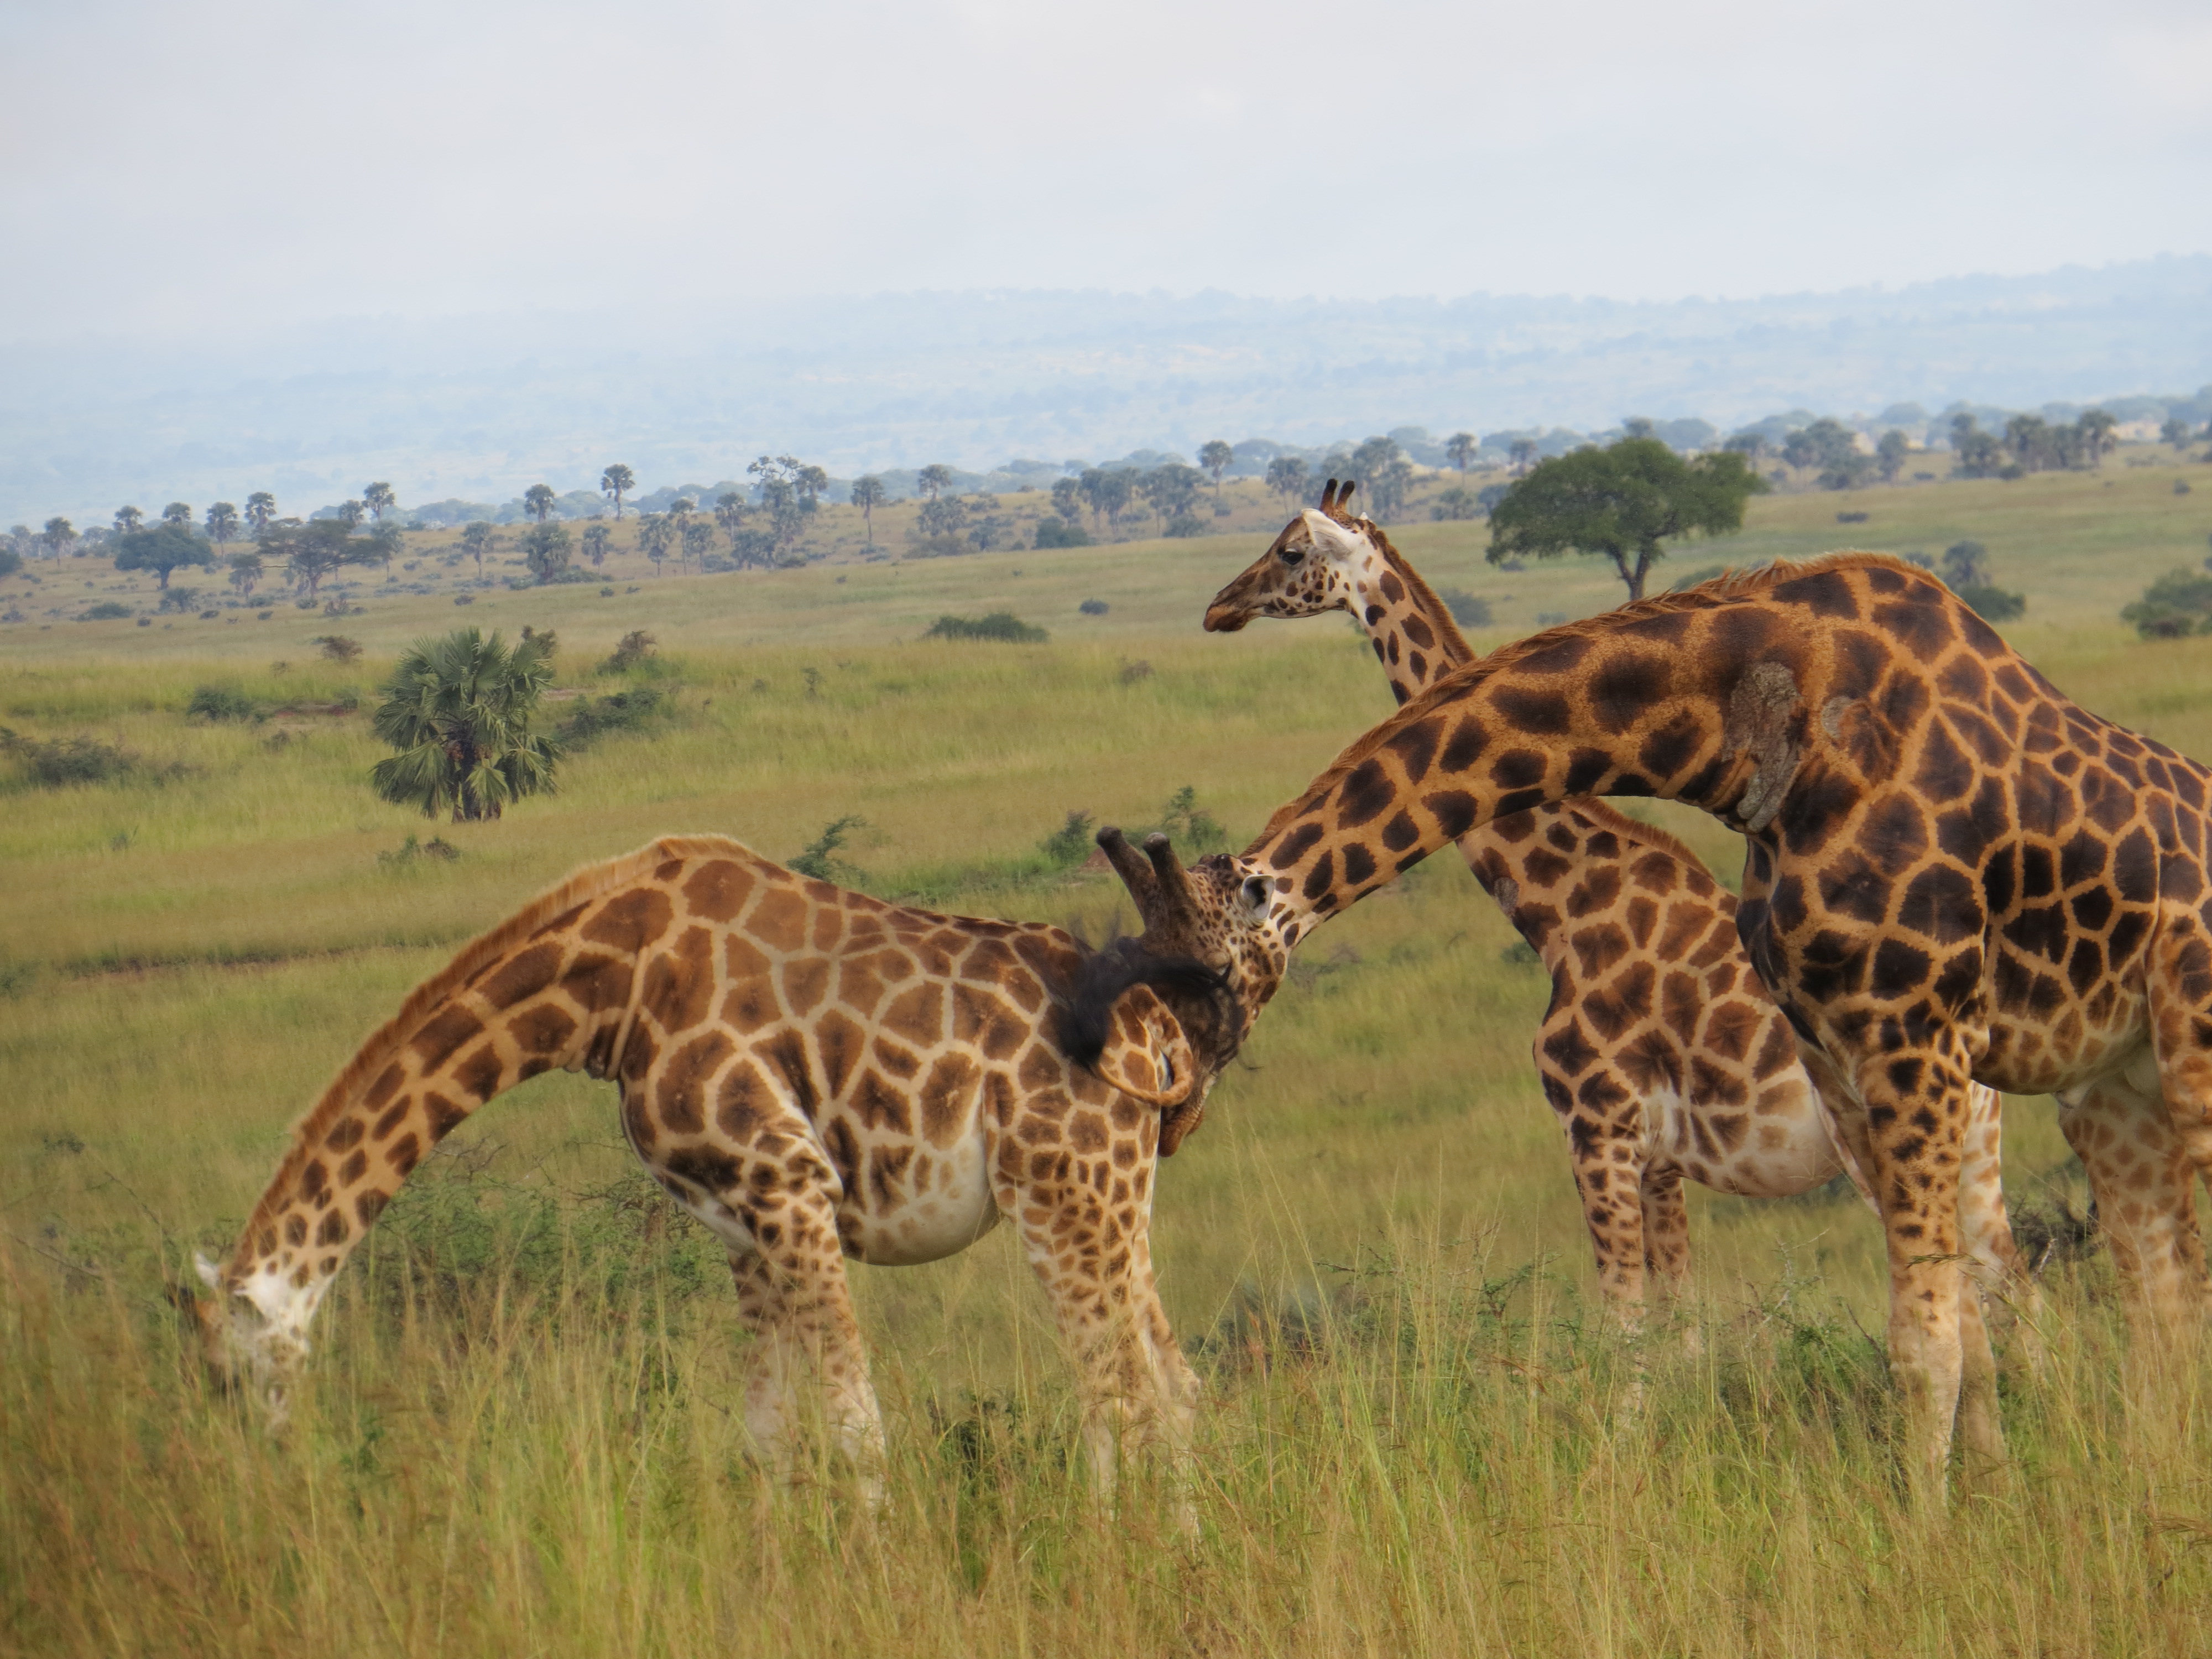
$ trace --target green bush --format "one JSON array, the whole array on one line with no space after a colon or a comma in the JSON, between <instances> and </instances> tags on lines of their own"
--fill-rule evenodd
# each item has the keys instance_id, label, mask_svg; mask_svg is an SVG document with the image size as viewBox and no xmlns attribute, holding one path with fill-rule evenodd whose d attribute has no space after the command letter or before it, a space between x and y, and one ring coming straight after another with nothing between
<instances>
[{"instance_id":1,"label":"green bush","mask_svg":"<svg viewBox=\"0 0 2212 1659\"><path fill-rule=\"evenodd\" d=\"M1006 642L1043 642L1049 637L1046 629L1025 623L1009 611L1000 611L975 619L943 614L923 635L927 638L994 641Z\"/></svg>"},{"instance_id":2,"label":"green bush","mask_svg":"<svg viewBox=\"0 0 2212 1659\"><path fill-rule=\"evenodd\" d=\"M1084 547L1092 544L1091 537L1079 524L1063 520L1056 516L1047 516L1038 520L1033 545L1038 550Z\"/></svg>"},{"instance_id":3,"label":"green bush","mask_svg":"<svg viewBox=\"0 0 2212 1659\"><path fill-rule=\"evenodd\" d=\"M79 618L82 621L100 621L127 618L133 614L132 607L118 602L107 601L91 605Z\"/></svg>"},{"instance_id":4,"label":"green bush","mask_svg":"<svg viewBox=\"0 0 2212 1659\"><path fill-rule=\"evenodd\" d=\"M2008 592L1990 584L1972 584L1954 589L1957 596L1986 621L1996 623L2016 619L2026 612L2025 595Z\"/></svg>"},{"instance_id":5,"label":"green bush","mask_svg":"<svg viewBox=\"0 0 2212 1659\"><path fill-rule=\"evenodd\" d=\"M155 768L118 745L106 744L85 736L49 740L24 738L8 727L0 727L0 755L15 764L18 783L36 788L118 782L141 776L157 782L182 775L185 769L181 763Z\"/></svg>"},{"instance_id":6,"label":"green bush","mask_svg":"<svg viewBox=\"0 0 2212 1659\"><path fill-rule=\"evenodd\" d=\"M1062 826L1039 842L1039 849L1054 866L1064 868L1081 863L1087 858L1094 845L1091 813L1078 810L1068 812Z\"/></svg>"},{"instance_id":7,"label":"green bush","mask_svg":"<svg viewBox=\"0 0 2212 1659\"><path fill-rule=\"evenodd\" d=\"M1184 512L1168 520L1164 532L1164 536L1170 538L1186 538L1203 536L1209 533L1209 526L1195 514Z\"/></svg>"},{"instance_id":8,"label":"green bush","mask_svg":"<svg viewBox=\"0 0 2212 1659\"><path fill-rule=\"evenodd\" d=\"M1457 588L1447 587L1437 590L1437 595L1455 623L1462 628L1482 628L1492 625L1493 618L1488 601Z\"/></svg>"},{"instance_id":9,"label":"green bush","mask_svg":"<svg viewBox=\"0 0 2212 1659\"><path fill-rule=\"evenodd\" d=\"M580 749L605 736L643 731L657 718L670 712L667 695L648 685L580 702L558 730L564 746Z\"/></svg>"},{"instance_id":10,"label":"green bush","mask_svg":"<svg viewBox=\"0 0 2212 1659\"><path fill-rule=\"evenodd\" d=\"M2212 623L2212 574L2177 569L2160 577L2146 589L2141 599L2124 608L2119 615L2146 640L2185 637Z\"/></svg>"},{"instance_id":11,"label":"green bush","mask_svg":"<svg viewBox=\"0 0 2212 1659\"><path fill-rule=\"evenodd\" d=\"M248 720L260 718L259 706L236 688L219 685L203 685L193 690L186 709L187 717L204 719L212 721Z\"/></svg>"}]
</instances>

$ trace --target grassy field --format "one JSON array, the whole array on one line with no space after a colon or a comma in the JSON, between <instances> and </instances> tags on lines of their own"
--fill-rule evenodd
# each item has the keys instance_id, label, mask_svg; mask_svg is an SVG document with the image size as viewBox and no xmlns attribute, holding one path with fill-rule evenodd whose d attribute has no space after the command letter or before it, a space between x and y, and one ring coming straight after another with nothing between
<instances>
[{"instance_id":1,"label":"grassy field","mask_svg":"<svg viewBox=\"0 0 2212 1659\"><path fill-rule=\"evenodd\" d=\"M893 562L854 554L792 572L656 576L623 550L598 586L416 592L364 582L342 621L289 605L104 623L67 619L121 580L86 560L1 586L0 725L37 740L90 737L134 758L118 782L0 794L0 1653L289 1652L306 1641L386 1653L2193 1653L2212 1591L2212 1442L2200 1369L2127 1366L2100 1255L2053 1269L2048 1372L2006 1377L2011 1468L1965 1477L1948 1528L1924 1531L1899 1502L1880 1356L1880 1243L1871 1218L1836 1196L1768 1205L1692 1194L1698 1300L1632 1350L1598 1324L1572 1187L1526 1056L1548 985L1462 868L1437 859L1317 938L1160 1188L1155 1239L1170 1309L1210 1381L1195 1475L1201 1536L1183 1541L1143 1492L1102 1516L1075 1474L1069 1376L1010 1233L933 1267L854 1271L893 1433L892 1500L879 1517L856 1510L834 1471L786 1496L758 1482L732 1415L736 1336L718 1254L659 1206L620 1146L605 1086L547 1076L472 1120L396 1202L326 1312L297 1430L280 1445L198 1387L157 1292L161 1261L228 1239L270 1170L291 1119L413 981L563 871L672 830L720 830L787 858L842 815L866 820L845 852L870 890L963 910L1103 925L1121 905L1115 883L1045 872L1036 847L1073 810L1140 826L1185 784L1238 842L1390 704L1348 621L1200 634L1200 610L1273 530L1264 501L1240 503L1234 537ZM2143 453L2104 473L1761 498L1742 537L1678 554L1679 569L1854 544L1930 553L1972 536L2030 608L2007 632L2087 706L2212 757L2212 640L2140 644L2116 616L2153 576L2204 558L2212 477ZM563 768L562 792L490 825L432 826L370 796L367 720L351 712L408 640L461 623L557 629L564 692L659 686L673 711L644 734L601 738ZM1393 535L1432 579L1492 602L1483 647L1620 597L1597 563L1498 572L1477 525L1414 523ZM2081 1184L2043 1100L2008 1114L2007 1179L2017 1205L2080 1204ZM933 617L1006 608L1052 631L1042 646L921 640ZM210 684L288 713L209 724L184 711ZM1733 880L1730 842L1704 818L1656 807ZM630 629L660 641L650 669L617 676L597 665ZM312 636L342 629L366 648L349 665L324 660ZM459 851L451 861L389 856L435 833Z\"/></svg>"}]
</instances>

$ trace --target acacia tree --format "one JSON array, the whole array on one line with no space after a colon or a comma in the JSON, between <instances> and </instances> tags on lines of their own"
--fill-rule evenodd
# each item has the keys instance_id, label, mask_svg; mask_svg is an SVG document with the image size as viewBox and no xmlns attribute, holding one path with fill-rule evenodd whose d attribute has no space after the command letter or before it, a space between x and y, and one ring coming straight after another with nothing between
<instances>
[{"instance_id":1,"label":"acacia tree","mask_svg":"<svg viewBox=\"0 0 2212 1659\"><path fill-rule=\"evenodd\" d=\"M183 529L189 529L192 523L194 515L191 505L181 501L172 501L162 509L161 518L164 523Z\"/></svg>"},{"instance_id":2,"label":"acacia tree","mask_svg":"<svg viewBox=\"0 0 2212 1659\"><path fill-rule=\"evenodd\" d=\"M396 495L389 482L373 482L365 486L362 498L364 506L377 522L380 523L385 512L396 506Z\"/></svg>"},{"instance_id":3,"label":"acacia tree","mask_svg":"<svg viewBox=\"0 0 2212 1659\"><path fill-rule=\"evenodd\" d=\"M219 553L237 536L240 526L240 516L234 505L226 501L217 501L208 509L205 521L208 536Z\"/></svg>"},{"instance_id":4,"label":"acacia tree","mask_svg":"<svg viewBox=\"0 0 2212 1659\"><path fill-rule=\"evenodd\" d=\"M1224 441L1217 439L1207 442L1200 447L1198 459L1200 467L1212 477L1217 507L1220 505L1223 477L1228 466L1235 462L1234 448Z\"/></svg>"},{"instance_id":5,"label":"acacia tree","mask_svg":"<svg viewBox=\"0 0 2212 1659\"><path fill-rule=\"evenodd\" d=\"M256 491L248 495L244 515L247 525L257 536L265 532L275 517L276 500L271 492Z\"/></svg>"},{"instance_id":6,"label":"acacia tree","mask_svg":"<svg viewBox=\"0 0 2212 1659\"><path fill-rule=\"evenodd\" d=\"M229 556L227 562L229 583L241 597L250 596L264 571L264 562L259 551L246 551Z\"/></svg>"},{"instance_id":7,"label":"acacia tree","mask_svg":"<svg viewBox=\"0 0 2212 1659\"><path fill-rule=\"evenodd\" d=\"M1587 448L1540 463L1508 489L1492 509L1489 562L1496 565L1517 556L1547 558L1574 552L1611 558L1632 601L1644 597L1646 577L1667 538L1700 534L1722 535L1741 530L1747 499L1769 487L1735 452L1715 452L1687 462L1656 439L1626 439L1606 448Z\"/></svg>"},{"instance_id":8,"label":"acacia tree","mask_svg":"<svg viewBox=\"0 0 2212 1659\"><path fill-rule=\"evenodd\" d=\"M1444 446L1446 455L1463 477L1480 451L1480 441L1474 434L1462 431L1452 434Z\"/></svg>"},{"instance_id":9,"label":"acacia tree","mask_svg":"<svg viewBox=\"0 0 2212 1659\"><path fill-rule=\"evenodd\" d=\"M1288 455L1278 455L1270 461L1264 480L1270 489L1284 497L1287 509L1303 497L1309 476L1308 465L1302 458Z\"/></svg>"},{"instance_id":10,"label":"acacia tree","mask_svg":"<svg viewBox=\"0 0 2212 1659\"><path fill-rule=\"evenodd\" d=\"M562 750L556 738L533 729L540 698L551 679L550 635L520 642L510 651L496 632L487 637L471 627L434 640L418 641L404 653L386 684L372 722L376 735L398 752L371 768L371 785L381 799L414 807L430 818L448 810L454 823L498 819L507 805L529 795L552 793Z\"/></svg>"},{"instance_id":11,"label":"acacia tree","mask_svg":"<svg viewBox=\"0 0 2212 1659\"><path fill-rule=\"evenodd\" d=\"M264 557L282 559L295 586L303 587L309 600L317 597L320 581L342 567L377 562L387 556L372 538L354 537L343 519L323 519L303 524L282 522L258 538L258 546Z\"/></svg>"},{"instance_id":12,"label":"acacia tree","mask_svg":"<svg viewBox=\"0 0 2212 1659\"><path fill-rule=\"evenodd\" d=\"M120 572L150 570L156 573L160 589L167 591L172 574L177 568L206 566L213 560L209 546L185 528L167 520L154 526L130 531L114 539L114 566Z\"/></svg>"},{"instance_id":13,"label":"acacia tree","mask_svg":"<svg viewBox=\"0 0 2212 1659\"><path fill-rule=\"evenodd\" d=\"M360 499L349 499L339 505L336 512L336 521L343 522L349 532L357 528L367 514L367 507Z\"/></svg>"},{"instance_id":14,"label":"acacia tree","mask_svg":"<svg viewBox=\"0 0 2212 1659\"><path fill-rule=\"evenodd\" d=\"M887 496L882 479L876 475L865 475L854 480L851 489L851 502L863 512L868 544L872 547L872 512L875 507L885 503Z\"/></svg>"},{"instance_id":15,"label":"acacia tree","mask_svg":"<svg viewBox=\"0 0 2212 1659\"><path fill-rule=\"evenodd\" d=\"M144 516L142 511L135 506L125 506L118 509L113 515L113 528L118 534L125 534L141 528L143 525Z\"/></svg>"},{"instance_id":16,"label":"acacia tree","mask_svg":"<svg viewBox=\"0 0 2212 1659\"><path fill-rule=\"evenodd\" d=\"M55 516L46 521L39 538L48 548L51 556L58 560L62 557L67 548L77 539L78 534L70 520L64 516Z\"/></svg>"},{"instance_id":17,"label":"acacia tree","mask_svg":"<svg viewBox=\"0 0 2212 1659\"><path fill-rule=\"evenodd\" d=\"M600 487L601 492L610 497L615 507L617 522L622 519L624 496L635 487L635 479L632 470L625 465L610 465L604 470Z\"/></svg>"},{"instance_id":18,"label":"acacia tree","mask_svg":"<svg viewBox=\"0 0 2212 1659\"><path fill-rule=\"evenodd\" d=\"M1884 483L1893 484L1910 453L1910 441L1901 430L1893 428L1884 433L1877 445L1875 459L1876 467Z\"/></svg>"},{"instance_id":19,"label":"acacia tree","mask_svg":"<svg viewBox=\"0 0 2212 1659\"><path fill-rule=\"evenodd\" d=\"M525 492L522 499L526 511L540 525L546 524L558 499L549 485L540 483L532 486Z\"/></svg>"}]
</instances>

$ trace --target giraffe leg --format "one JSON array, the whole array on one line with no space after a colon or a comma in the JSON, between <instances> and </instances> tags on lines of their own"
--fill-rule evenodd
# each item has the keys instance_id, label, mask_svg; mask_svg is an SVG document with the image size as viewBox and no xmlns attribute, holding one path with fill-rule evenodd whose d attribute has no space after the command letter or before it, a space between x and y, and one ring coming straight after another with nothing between
<instances>
[{"instance_id":1,"label":"giraffe leg","mask_svg":"<svg viewBox=\"0 0 2212 1659\"><path fill-rule=\"evenodd\" d=\"M830 1271L794 1271L787 1254L732 1251L730 1259L741 1313L755 1339L746 1365L745 1419L763 1462L780 1480L789 1481L796 1468L797 1440L806 1415L803 1386L811 1378L818 1385L823 1421L835 1447L854 1462L871 1506L880 1504L884 1444L882 1422L841 1261L832 1259Z\"/></svg>"},{"instance_id":2,"label":"giraffe leg","mask_svg":"<svg viewBox=\"0 0 2212 1659\"><path fill-rule=\"evenodd\" d=\"M1656 1277L1663 1294L1671 1299L1679 1298L1686 1289L1690 1263L1687 1217L1680 1171L1674 1167L1646 1164L1640 1184L1644 1261L1649 1273Z\"/></svg>"},{"instance_id":3,"label":"giraffe leg","mask_svg":"<svg viewBox=\"0 0 2212 1659\"><path fill-rule=\"evenodd\" d=\"M2206 1267L2203 1242L2194 1215L2196 1173L2164 1100L2117 1078L2062 1098L2061 1127L2087 1174L2099 1217L2123 1284L2130 1320L2139 1340L2155 1341L2190 1326L2201 1316L2206 1296Z\"/></svg>"},{"instance_id":4,"label":"giraffe leg","mask_svg":"<svg viewBox=\"0 0 2212 1659\"><path fill-rule=\"evenodd\" d=\"M1533 1053L1545 1092L1567 1139L1573 1176L1593 1249L1600 1292L1607 1311L1632 1333L1639 1328L1646 1296L1646 1203L1642 1187L1650 1176L1640 1134L1625 1134L1611 1112L1581 1106L1574 1084L1557 1069L1540 1036Z\"/></svg>"},{"instance_id":5,"label":"giraffe leg","mask_svg":"<svg viewBox=\"0 0 2212 1659\"><path fill-rule=\"evenodd\" d=\"M1962 1370L1959 1180L1972 1085L1941 1032L1937 1042L1866 1056L1856 1068L1856 1094L1866 1108L1872 1186L1881 1210L1889 1270L1888 1345L1892 1376L1900 1395L1907 1476L1920 1503L1939 1508L1959 1404Z\"/></svg>"},{"instance_id":6,"label":"giraffe leg","mask_svg":"<svg viewBox=\"0 0 2212 1659\"><path fill-rule=\"evenodd\" d=\"M2009 1224L2002 1179L2002 1100L1996 1091L1980 1084L1972 1085L1960 1170L1960 1224L1963 1249L1975 1263L1976 1292L1986 1326L1992 1300L2009 1310L2017 1318L2018 1340L2032 1369L2040 1371L2045 1352L2038 1324L2043 1310L2039 1288L2021 1259Z\"/></svg>"}]
</instances>

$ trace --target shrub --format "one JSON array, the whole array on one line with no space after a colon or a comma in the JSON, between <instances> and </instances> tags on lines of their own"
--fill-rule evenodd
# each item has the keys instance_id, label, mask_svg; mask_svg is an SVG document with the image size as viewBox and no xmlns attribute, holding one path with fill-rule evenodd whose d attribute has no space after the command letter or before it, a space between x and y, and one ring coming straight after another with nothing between
<instances>
[{"instance_id":1,"label":"shrub","mask_svg":"<svg viewBox=\"0 0 2212 1659\"><path fill-rule=\"evenodd\" d=\"M1039 842L1039 849L1053 865L1063 868L1080 863L1088 856L1094 844L1091 829L1093 819L1088 811L1070 810L1062 826Z\"/></svg>"},{"instance_id":2,"label":"shrub","mask_svg":"<svg viewBox=\"0 0 2212 1659\"><path fill-rule=\"evenodd\" d=\"M46 741L21 737L9 728L0 727L0 755L15 763L21 783L36 788L117 782L140 776L159 783L184 774L182 764L153 767L119 745L105 744L84 736Z\"/></svg>"},{"instance_id":3,"label":"shrub","mask_svg":"<svg viewBox=\"0 0 2212 1659\"><path fill-rule=\"evenodd\" d=\"M434 836L426 843L419 842L417 837L410 832L398 849L378 852L377 863L387 868L406 867L424 860L447 862L457 860L461 855L459 849L441 837Z\"/></svg>"},{"instance_id":4,"label":"shrub","mask_svg":"<svg viewBox=\"0 0 2212 1659\"><path fill-rule=\"evenodd\" d=\"M1958 597L1986 621L1994 623L2016 619L2025 613L2026 601L2024 595L2008 592L1989 584L1971 584L1954 590Z\"/></svg>"},{"instance_id":5,"label":"shrub","mask_svg":"<svg viewBox=\"0 0 2212 1659\"><path fill-rule=\"evenodd\" d=\"M1188 538L1208 534L1208 527L1202 520L1194 514L1186 512L1178 514L1168 520L1164 532L1164 536L1170 538Z\"/></svg>"},{"instance_id":6,"label":"shrub","mask_svg":"<svg viewBox=\"0 0 2212 1659\"><path fill-rule=\"evenodd\" d=\"M126 618L133 614L132 607L112 600L97 604L88 608L79 618L82 621L99 621Z\"/></svg>"},{"instance_id":7,"label":"shrub","mask_svg":"<svg viewBox=\"0 0 2212 1659\"><path fill-rule=\"evenodd\" d=\"M1010 611L1000 611L975 619L943 614L926 632L923 637L959 640L975 640L1009 642L1043 642L1049 637L1047 629L1024 623Z\"/></svg>"},{"instance_id":8,"label":"shrub","mask_svg":"<svg viewBox=\"0 0 2212 1659\"><path fill-rule=\"evenodd\" d=\"M1108 614L1110 607L1107 602L1093 599L1082 601L1079 607L1079 613L1085 616L1101 616Z\"/></svg>"},{"instance_id":9,"label":"shrub","mask_svg":"<svg viewBox=\"0 0 2212 1659\"><path fill-rule=\"evenodd\" d=\"M859 815L846 815L830 822L810 845L787 861L788 869L811 878L848 885L857 884L861 873L854 866L835 856L852 831L866 827L866 820Z\"/></svg>"},{"instance_id":10,"label":"shrub","mask_svg":"<svg viewBox=\"0 0 2212 1659\"><path fill-rule=\"evenodd\" d=\"M351 663L362 654L362 647L357 641L347 636L333 635L313 636L310 642L319 647L324 656L331 660L341 663Z\"/></svg>"},{"instance_id":11,"label":"shrub","mask_svg":"<svg viewBox=\"0 0 2212 1659\"><path fill-rule=\"evenodd\" d=\"M1455 485L1441 493L1431 505L1431 518L1439 521L1454 521L1473 520L1485 515L1485 510L1476 494L1461 486Z\"/></svg>"},{"instance_id":12,"label":"shrub","mask_svg":"<svg viewBox=\"0 0 2212 1659\"><path fill-rule=\"evenodd\" d=\"M2142 599L2122 609L2120 618L2136 627L2140 636L2147 640L2185 637L2212 623L2212 575L2177 569L2161 576L2144 591Z\"/></svg>"},{"instance_id":13,"label":"shrub","mask_svg":"<svg viewBox=\"0 0 2212 1659\"><path fill-rule=\"evenodd\" d=\"M597 698L581 699L558 732L564 746L580 749L606 735L641 732L658 716L668 712L666 694L653 687L641 687Z\"/></svg>"},{"instance_id":14,"label":"shrub","mask_svg":"<svg viewBox=\"0 0 2212 1659\"><path fill-rule=\"evenodd\" d=\"M1448 587L1437 590L1437 595L1455 623L1463 628L1480 628L1492 626L1493 620L1491 607L1486 600L1460 589Z\"/></svg>"},{"instance_id":15,"label":"shrub","mask_svg":"<svg viewBox=\"0 0 2212 1659\"><path fill-rule=\"evenodd\" d=\"M258 705L237 688L220 685L203 685L193 690L185 711L188 718L200 718L213 721L248 720L258 718L260 712Z\"/></svg>"},{"instance_id":16,"label":"shrub","mask_svg":"<svg viewBox=\"0 0 2212 1659\"><path fill-rule=\"evenodd\" d=\"M1864 511L1838 512L1835 516L1837 524L1861 524L1868 522L1869 514Z\"/></svg>"},{"instance_id":17,"label":"shrub","mask_svg":"<svg viewBox=\"0 0 2212 1659\"><path fill-rule=\"evenodd\" d=\"M643 664L651 655L657 643L655 637L648 632L640 629L623 635L612 654L599 665L602 673L617 673L625 672Z\"/></svg>"}]
</instances>

